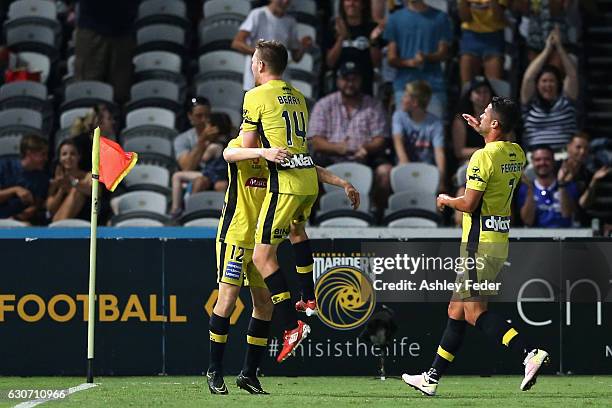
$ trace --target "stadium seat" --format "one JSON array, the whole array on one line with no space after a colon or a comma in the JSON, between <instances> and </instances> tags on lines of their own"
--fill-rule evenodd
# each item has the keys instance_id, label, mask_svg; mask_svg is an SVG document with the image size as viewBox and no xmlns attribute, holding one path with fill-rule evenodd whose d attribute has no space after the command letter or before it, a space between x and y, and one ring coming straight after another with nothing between
<instances>
[{"instance_id":1,"label":"stadium seat","mask_svg":"<svg viewBox=\"0 0 612 408\"><path fill-rule=\"evenodd\" d=\"M29 24L43 26L52 29L55 34L58 38L56 44L60 45L61 33L61 25L57 18L57 8L55 2L46 0L18 0L11 3L8 10L7 19L4 24L6 30L16 26Z\"/></svg>"},{"instance_id":2,"label":"stadium seat","mask_svg":"<svg viewBox=\"0 0 612 408\"><path fill-rule=\"evenodd\" d=\"M241 22L241 20L231 19L218 19L208 22L204 21L199 28L199 46L200 44L199 54L216 50L227 50L231 48L231 44L236 34L238 33Z\"/></svg>"},{"instance_id":3,"label":"stadium seat","mask_svg":"<svg viewBox=\"0 0 612 408\"><path fill-rule=\"evenodd\" d=\"M385 211L385 216L383 220L383 225L394 226L400 226L404 225L409 226L437 226L440 221L440 217L437 212L435 194L428 191L410 190L392 194L389 198L389 202L388 207ZM407 225L410 223L414 223L414 225Z\"/></svg>"},{"instance_id":4,"label":"stadium seat","mask_svg":"<svg viewBox=\"0 0 612 408\"><path fill-rule=\"evenodd\" d=\"M214 19L225 18L245 19L251 10L251 3L247 0L209 0L204 2L203 9L204 20L208 22Z\"/></svg>"},{"instance_id":5,"label":"stadium seat","mask_svg":"<svg viewBox=\"0 0 612 408\"><path fill-rule=\"evenodd\" d=\"M41 76L41 83L46 84L50 74L51 67L51 63L48 56L40 53L32 52L22 52L18 53L18 60L26 63L29 71L34 72L40 72Z\"/></svg>"},{"instance_id":6,"label":"stadium seat","mask_svg":"<svg viewBox=\"0 0 612 408\"><path fill-rule=\"evenodd\" d=\"M313 87L310 83L304 81L298 80L291 80L291 84L303 94L307 99L311 99L315 98Z\"/></svg>"},{"instance_id":7,"label":"stadium seat","mask_svg":"<svg viewBox=\"0 0 612 408\"><path fill-rule=\"evenodd\" d=\"M365 220L359 218L349 217L336 217L332 218L323 221L318 225L321 227L367 227L371 225Z\"/></svg>"},{"instance_id":8,"label":"stadium seat","mask_svg":"<svg viewBox=\"0 0 612 408\"><path fill-rule=\"evenodd\" d=\"M81 228L85 227L90 228L91 224L90 222L82 219L63 219L65 220L56 221L49 224L48 227L53 228Z\"/></svg>"},{"instance_id":9,"label":"stadium seat","mask_svg":"<svg viewBox=\"0 0 612 408\"><path fill-rule=\"evenodd\" d=\"M70 55L66 61L66 74L62 77L62 81L64 85L68 85L74 81L75 67L75 61L76 57L73 53L73 55Z\"/></svg>"},{"instance_id":10,"label":"stadium seat","mask_svg":"<svg viewBox=\"0 0 612 408\"><path fill-rule=\"evenodd\" d=\"M219 219L213 218L198 218L181 224L185 227L205 227L216 228L218 227Z\"/></svg>"},{"instance_id":11,"label":"stadium seat","mask_svg":"<svg viewBox=\"0 0 612 408\"><path fill-rule=\"evenodd\" d=\"M25 135L31 133L46 137L46 133L42 133L42 128L43 118L40 112L28 109L19 109L8 109L0 112L0 136L17 135Z\"/></svg>"},{"instance_id":12,"label":"stadium seat","mask_svg":"<svg viewBox=\"0 0 612 408\"><path fill-rule=\"evenodd\" d=\"M467 167L468 165L466 162L464 165L460 166L457 170L455 174L455 185L456 187L460 187L465 186L466 180Z\"/></svg>"},{"instance_id":13,"label":"stadium seat","mask_svg":"<svg viewBox=\"0 0 612 408\"><path fill-rule=\"evenodd\" d=\"M295 80L300 80L305 82L310 83L316 79L317 75L315 68L314 59L312 55L306 52L298 63L290 59L288 66L291 78Z\"/></svg>"},{"instance_id":14,"label":"stadium seat","mask_svg":"<svg viewBox=\"0 0 612 408\"><path fill-rule=\"evenodd\" d=\"M154 79L171 81L177 84L183 90L186 86L186 80L182 73L182 61L180 56L171 52L165 51L150 51L136 55L133 59L134 69L136 81L141 81Z\"/></svg>"},{"instance_id":15,"label":"stadium seat","mask_svg":"<svg viewBox=\"0 0 612 408\"><path fill-rule=\"evenodd\" d=\"M6 43L13 51L20 52L31 52L43 54L53 61L57 60L59 51L56 45L54 31L50 28L39 25L27 24L29 25L21 25L6 29Z\"/></svg>"},{"instance_id":16,"label":"stadium seat","mask_svg":"<svg viewBox=\"0 0 612 408\"><path fill-rule=\"evenodd\" d=\"M433 8L448 14L448 11L449 7L448 0L425 0L425 3L429 6Z\"/></svg>"},{"instance_id":17,"label":"stadium seat","mask_svg":"<svg viewBox=\"0 0 612 408\"><path fill-rule=\"evenodd\" d=\"M139 216L135 217L121 217L124 219L118 222L116 217L113 222L112 220L112 225L116 227L164 227L165 223L156 218L148 218L144 216Z\"/></svg>"},{"instance_id":18,"label":"stadium seat","mask_svg":"<svg viewBox=\"0 0 612 408\"><path fill-rule=\"evenodd\" d=\"M316 25L318 23L317 10L317 6L315 0L300 0L298 1L292 1L289 6L288 13L295 17L297 21L308 24L312 25Z\"/></svg>"},{"instance_id":19,"label":"stadium seat","mask_svg":"<svg viewBox=\"0 0 612 408\"><path fill-rule=\"evenodd\" d=\"M326 212L336 210L352 210L352 205L350 201L347 197L344 191L338 191L325 192L320 198L319 205L319 212ZM367 195L360 194L360 206L358 211L365 212L367 213L370 207L369 196Z\"/></svg>"},{"instance_id":20,"label":"stadium seat","mask_svg":"<svg viewBox=\"0 0 612 408\"><path fill-rule=\"evenodd\" d=\"M140 153L150 153L173 157L173 148L172 143L169 139L152 136L143 136L139 137L134 137L126 140L123 146L124 150Z\"/></svg>"},{"instance_id":21,"label":"stadium seat","mask_svg":"<svg viewBox=\"0 0 612 408\"><path fill-rule=\"evenodd\" d=\"M0 219L0 228L6 228L25 227L29 227L29 225L20 221L8 218L6 219Z\"/></svg>"},{"instance_id":22,"label":"stadium seat","mask_svg":"<svg viewBox=\"0 0 612 408\"><path fill-rule=\"evenodd\" d=\"M207 98L210 102L212 107L219 107L234 108L240 111L242 107L243 95L242 82L226 80L207 80L198 84L196 94Z\"/></svg>"},{"instance_id":23,"label":"stadium seat","mask_svg":"<svg viewBox=\"0 0 612 408\"><path fill-rule=\"evenodd\" d=\"M391 170L391 185L393 192L398 192L414 190L428 192L436 194L439 183L439 172L436 166L424 163L409 163L396 166Z\"/></svg>"},{"instance_id":24,"label":"stadium seat","mask_svg":"<svg viewBox=\"0 0 612 408\"><path fill-rule=\"evenodd\" d=\"M140 28L145 26L157 24L174 25L187 29L189 26L189 21L187 18L187 11L186 4L182 1L154 0L148 0L140 3L138 11L138 16L136 22L136 26Z\"/></svg>"},{"instance_id":25,"label":"stadium seat","mask_svg":"<svg viewBox=\"0 0 612 408\"><path fill-rule=\"evenodd\" d=\"M164 223L169 219L165 216L168 200L165 195L157 192L149 191L131 191L111 199L111 207L115 215L111 221L114 224L127 219L136 218L149 218L157 220Z\"/></svg>"},{"instance_id":26,"label":"stadium seat","mask_svg":"<svg viewBox=\"0 0 612 408\"><path fill-rule=\"evenodd\" d=\"M177 26L165 24L157 24L153 25L148 25L141 28L137 31L137 49L136 54L152 51L165 51L174 53L183 56L185 53L185 42L186 40L185 29Z\"/></svg>"},{"instance_id":27,"label":"stadium seat","mask_svg":"<svg viewBox=\"0 0 612 408\"><path fill-rule=\"evenodd\" d=\"M386 226L393 228L417 227L430 228L434 228L438 227L438 223L435 221L427 218L417 217L402 217L404 218L399 218L390 222Z\"/></svg>"},{"instance_id":28,"label":"stadium seat","mask_svg":"<svg viewBox=\"0 0 612 408\"><path fill-rule=\"evenodd\" d=\"M353 184L360 193L361 196L368 196L372 186L373 176L371 168L362 164L347 162L333 164L327 167L329 171ZM329 192L341 190L339 187L333 186L328 184L324 184L324 191Z\"/></svg>"},{"instance_id":29,"label":"stadium seat","mask_svg":"<svg viewBox=\"0 0 612 408\"><path fill-rule=\"evenodd\" d=\"M87 107L89 108L98 104L103 103L109 105L111 108L114 107L114 96L113 87L109 84L98 81L80 81L76 82L72 82L65 87L65 97L60 109L63 112L74 108Z\"/></svg>"},{"instance_id":30,"label":"stadium seat","mask_svg":"<svg viewBox=\"0 0 612 408\"><path fill-rule=\"evenodd\" d=\"M0 158L10 156L15 157L20 155L20 144L22 135L4 136L0 137Z\"/></svg>"},{"instance_id":31,"label":"stadium seat","mask_svg":"<svg viewBox=\"0 0 612 408\"><path fill-rule=\"evenodd\" d=\"M239 53L235 51L221 50L204 53L199 58L199 72L195 78L195 82L198 83L210 79L227 79L239 82L242 82L245 68L245 55Z\"/></svg>"},{"instance_id":32,"label":"stadium seat","mask_svg":"<svg viewBox=\"0 0 612 408\"><path fill-rule=\"evenodd\" d=\"M38 82L28 81L16 81L18 82L6 83L0 87L0 109L22 108L35 110L41 112L46 117L52 120L52 107L48 100L47 89L45 85Z\"/></svg>"},{"instance_id":33,"label":"stadium seat","mask_svg":"<svg viewBox=\"0 0 612 408\"><path fill-rule=\"evenodd\" d=\"M300 40L305 37L311 37L313 41L313 45L317 43L317 36L315 27L309 24L299 23L298 22L296 29L297 29L298 37Z\"/></svg>"},{"instance_id":34,"label":"stadium seat","mask_svg":"<svg viewBox=\"0 0 612 408\"><path fill-rule=\"evenodd\" d=\"M192 220L206 218L218 220L220 218L222 209L224 205L225 196L225 192L207 191L191 194L185 202L185 210L181 218L181 223L183 224Z\"/></svg>"},{"instance_id":35,"label":"stadium seat","mask_svg":"<svg viewBox=\"0 0 612 408\"><path fill-rule=\"evenodd\" d=\"M126 126L121 133L121 137L124 143L129 139L134 137L151 136L166 138L172 141L177 134L175 127L175 113L166 109L148 107L150 108L142 108L134 110L128 113L126 117Z\"/></svg>"},{"instance_id":36,"label":"stadium seat","mask_svg":"<svg viewBox=\"0 0 612 408\"><path fill-rule=\"evenodd\" d=\"M504 80L497 79L491 78L487 78L493 89L494 93L498 96L511 97L511 87L510 83ZM462 93L466 93L469 88L469 82L462 87Z\"/></svg>"},{"instance_id":37,"label":"stadium seat","mask_svg":"<svg viewBox=\"0 0 612 408\"><path fill-rule=\"evenodd\" d=\"M134 84L131 88L130 93L131 97L130 101L126 104L125 111L129 112L136 109L148 107L156 107L170 110L177 114L182 110L182 104L179 102L180 98L180 90L177 84L169 81L161 80L147 80Z\"/></svg>"},{"instance_id":38,"label":"stadium seat","mask_svg":"<svg viewBox=\"0 0 612 408\"><path fill-rule=\"evenodd\" d=\"M148 164L138 164L126 175L124 182L128 191L135 191L142 190L159 192L168 196L170 195L170 190L169 186L170 182L170 174L167 168L160 166Z\"/></svg>"},{"instance_id":39,"label":"stadium seat","mask_svg":"<svg viewBox=\"0 0 612 408\"><path fill-rule=\"evenodd\" d=\"M232 125L235 129L239 128L242 122L242 113L241 109L238 110L235 108L213 107L212 113L222 113L226 114L230 117L232 124Z\"/></svg>"}]
</instances>

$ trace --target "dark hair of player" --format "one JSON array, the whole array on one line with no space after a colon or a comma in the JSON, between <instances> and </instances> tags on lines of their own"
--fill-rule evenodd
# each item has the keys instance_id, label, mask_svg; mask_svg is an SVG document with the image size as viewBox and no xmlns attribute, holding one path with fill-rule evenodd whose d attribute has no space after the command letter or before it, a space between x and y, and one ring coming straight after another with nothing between
<instances>
[{"instance_id":1,"label":"dark hair of player","mask_svg":"<svg viewBox=\"0 0 612 408\"><path fill-rule=\"evenodd\" d=\"M492 99L491 105L494 113L496 114L502 133L506 134L511 132L518 124L521 114L518 104L510 98L506 97L495 96Z\"/></svg>"},{"instance_id":2,"label":"dark hair of player","mask_svg":"<svg viewBox=\"0 0 612 408\"><path fill-rule=\"evenodd\" d=\"M286 68L288 61L288 52L284 45L278 41L274 40L264 40L260 39L257 43L255 48L258 53L258 58L265 63L271 73L275 75L281 75Z\"/></svg>"}]
</instances>

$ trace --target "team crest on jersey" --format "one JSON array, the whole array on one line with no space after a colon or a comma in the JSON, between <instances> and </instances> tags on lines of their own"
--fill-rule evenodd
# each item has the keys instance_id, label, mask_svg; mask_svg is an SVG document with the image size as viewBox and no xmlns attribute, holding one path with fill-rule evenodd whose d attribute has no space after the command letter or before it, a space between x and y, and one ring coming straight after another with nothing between
<instances>
[{"instance_id":1,"label":"team crest on jersey","mask_svg":"<svg viewBox=\"0 0 612 408\"><path fill-rule=\"evenodd\" d=\"M277 164L277 169L280 170L297 169L310 168L314 167L314 163L312 158L307 154L297 154L283 162Z\"/></svg>"}]
</instances>

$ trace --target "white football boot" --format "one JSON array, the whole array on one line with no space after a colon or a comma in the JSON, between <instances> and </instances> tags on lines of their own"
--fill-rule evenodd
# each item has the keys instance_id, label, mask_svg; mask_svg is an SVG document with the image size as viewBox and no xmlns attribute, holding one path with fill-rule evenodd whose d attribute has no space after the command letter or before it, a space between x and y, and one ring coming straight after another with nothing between
<instances>
[{"instance_id":1,"label":"white football boot","mask_svg":"<svg viewBox=\"0 0 612 408\"><path fill-rule=\"evenodd\" d=\"M526 391L530 389L536 382L537 376L539 370L543 364L548 364L550 360L548 352L538 349L533 349L526 357L523 363L525 367L525 371L524 378L520 386L521 391Z\"/></svg>"},{"instance_id":2,"label":"white football boot","mask_svg":"<svg viewBox=\"0 0 612 408\"><path fill-rule=\"evenodd\" d=\"M434 380L429 377L427 373L421 373L423 374L414 375L402 374L402 379L406 384L415 389L422 392L425 396L434 396L438 385L438 381Z\"/></svg>"}]
</instances>

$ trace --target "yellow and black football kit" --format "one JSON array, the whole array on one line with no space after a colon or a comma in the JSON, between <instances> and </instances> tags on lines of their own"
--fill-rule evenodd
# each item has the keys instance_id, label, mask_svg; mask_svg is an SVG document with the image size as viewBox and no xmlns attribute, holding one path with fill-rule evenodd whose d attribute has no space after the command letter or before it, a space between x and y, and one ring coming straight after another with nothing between
<instances>
[{"instance_id":1,"label":"yellow and black football kit","mask_svg":"<svg viewBox=\"0 0 612 408\"><path fill-rule=\"evenodd\" d=\"M268 180L268 192L262 206L254 239L257 243L278 244L287 237L292 223L302 223L307 220L318 194L318 179L316 169L308 150L307 142L308 110L304 96L294 87L282 80L272 80L247 92L244 98L242 132L257 131L264 148L274 147L287 149L291 157L283 163L268 162L269 175Z\"/></svg>"},{"instance_id":2,"label":"yellow and black football kit","mask_svg":"<svg viewBox=\"0 0 612 408\"><path fill-rule=\"evenodd\" d=\"M510 231L512 198L515 190L520 183L522 172L526 164L525 153L518 144L504 141L488 142L485 147L474 152L470 160L466 174L466 188L483 192L482 197L474 213L463 213L462 254L472 258L476 258L475 268L468 268L467 275L459 275L458 282L468 279L472 282L494 282L508 255L508 236ZM475 291L468 288L469 285L462 284L459 293L462 298L473 297ZM478 293L482 296L496 294L497 290L482 290Z\"/></svg>"},{"instance_id":3,"label":"yellow and black football kit","mask_svg":"<svg viewBox=\"0 0 612 408\"><path fill-rule=\"evenodd\" d=\"M216 244L218 281L238 286L244 285L246 286L266 288L264 281L252 262L255 229L260 210L265 197L268 173L266 162L262 159L251 159L228 164L229 186L226 193L224 206L218 228ZM242 137L239 136L228 143L228 147L242 147Z\"/></svg>"}]
</instances>

